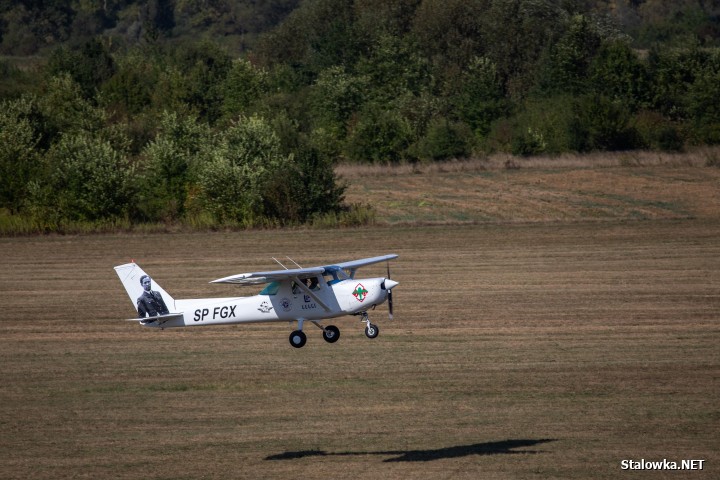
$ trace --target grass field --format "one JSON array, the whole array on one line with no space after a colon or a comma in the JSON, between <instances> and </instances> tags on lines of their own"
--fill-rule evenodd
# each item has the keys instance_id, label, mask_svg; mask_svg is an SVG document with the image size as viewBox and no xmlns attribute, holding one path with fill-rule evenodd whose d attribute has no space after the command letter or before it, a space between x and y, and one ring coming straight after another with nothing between
<instances>
[{"instance_id":1,"label":"grass field","mask_svg":"<svg viewBox=\"0 0 720 480\"><path fill-rule=\"evenodd\" d=\"M346 197L350 203L368 203L375 208L378 223L394 225L403 224L482 224L492 222L556 222L682 219L718 219L720 213L720 148L708 148L679 154L660 154L652 152L601 153L588 156L569 155L557 158L533 158L527 159L498 155L486 159L423 165L360 167L346 165L338 168L338 173L350 183Z\"/></svg>"},{"instance_id":2,"label":"grass field","mask_svg":"<svg viewBox=\"0 0 720 480\"><path fill-rule=\"evenodd\" d=\"M616 216L547 218L538 214L524 223L474 220L467 225L408 226L400 224L332 231L308 230L0 238L0 479L115 478L346 478L350 479L463 478L718 478L720 474L720 209L699 208L718 199L718 184L708 180L718 169L695 168L628 170L627 176L656 182L642 194L675 195L670 215L649 215L638 221L621 206ZM308 329L308 344L298 351L288 345L289 324L280 324L155 331L122 321L135 313L112 268L133 258L176 298L252 294L258 289L211 285L207 281L230 274L276 267L269 257L289 255L304 266L388 253L400 253L391 273L400 284L395 291L395 320L389 322L385 305L370 314L381 330L379 338L368 340L357 317L337 321L343 336L337 344L325 344L316 328ZM622 471L624 460L705 459L703 471ZM529 171L505 172L512 185L532 184ZM379 174L352 188L376 191L384 178ZM366 268L369 275L384 275L384 264ZM392 208L378 200L380 219ZM573 168L563 178L585 178ZM436 185L451 181L436 172ZM520 194L516 206L534 196ZM625 175L617 168L613 185Z\"/></svg>"},{"instance_id":3,"label":"grass field","mask_svg":"<svg viewBox=\"0 0 720 480\"><path fill-rule=\"evenodd\" d=\"M327 232L305 231L1 239L0 300L3 306L0 324L0 477L5 478L613 478L690 478L689 472L621 472L621 459L705 459L705 468L691 478L718 478L719 377L720 227L717 223L686 220L636 223L378 228ZM400 254L392 275L402 283L396 290L396 320L387 321L385 308L371 313L382 329L377 340L366 339L355 317L339 322L344 335L337 344L327 344L311 329L307 347L296 351L287 344L288 324L154 331L117 320L132 316L133 309L111 267L134 257L161 285L179 298L228 293L228 288L207 285L207 281L226 274L272 267L268 256L289 254L305 265L393 251ZM367 274L384 274L381 266L369 268Z\"/></svg>"}]
</instances>

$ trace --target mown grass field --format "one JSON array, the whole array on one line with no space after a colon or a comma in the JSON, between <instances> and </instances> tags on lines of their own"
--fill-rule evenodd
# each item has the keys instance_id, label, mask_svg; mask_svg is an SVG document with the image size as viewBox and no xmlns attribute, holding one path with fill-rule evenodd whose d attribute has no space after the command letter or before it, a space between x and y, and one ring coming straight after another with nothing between
<instances>
[{"instance_id":1,"label":"mown grass field","mask_svg":"<svg viewBox=\"0 0 720 480\"><path fill-rule=\"evenodd\" d=\"M684 181L698 171L716 175L714 168L648 173L650 179L666 178L665 192L675 188L678 217L635 220L627 217L567 220L425 226L396 225L332 231L311 230L0 238L0 478L138 478L718 478L720 457L720 211L701 214L692 205L703 203L691 192L706 180ZM325 344L318 329L308 328L308 344L299 351L288 346L289 324L278 324L156 331L122 321L135 313L111 267L134 258L167 290L178 298L252 293L256 290L207 284L208 280L235 273L275 267L270 257L289 255L304 266L390 252L401 254L391 273L400 284L395 291L395 321L387 321L385 305L370 314L382 331L376 340L366 339L357 317L337 321L343 336L337 344ZM690 472L622 471L619 463L623 460L704 459L704 470ZM366 268L366 275L384 275L384 265Z\"/></svg>"},{"instance_id":2,"label":"mown grass field","mask_svg":"<svg viewBox=\"0 0 720 480\"><path fill-rule=\"evenodd\" d=\"M499 155L485 159L435 164L395 167L340 166L337 172L349 182L347 198L350 203L366 203L375 207L378 223L395 225L404 224L468 224L533 222L557 222L680 219L690 218L717 219L720 214L720 148L708 148L680 154L662 154L651 152L602 153L582 156L571 155L555 158L521 158Z\"/></svg>"}]
</instances>

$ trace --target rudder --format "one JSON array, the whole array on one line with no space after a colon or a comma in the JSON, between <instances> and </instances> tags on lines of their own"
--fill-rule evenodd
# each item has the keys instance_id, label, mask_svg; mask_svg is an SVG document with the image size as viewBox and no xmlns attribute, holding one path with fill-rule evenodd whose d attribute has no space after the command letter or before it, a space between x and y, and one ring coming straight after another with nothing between
<instances>
[{"instance_id":1,"label":"rudder","mask_svg":"<svg viewBox=\"0 0 720 480\"><path fill-rule=\"evenodd\" d=\"M117 274L133 304L137 310L137 300L144 292L141 282L141 278L147 275L137 264L133 263L126 264L114 267ZM152 291L160 293L166 305L171 312L176 311L174 298L167 293L155 280L150 277L152 281Z\"/></svg>"}]
</instances>

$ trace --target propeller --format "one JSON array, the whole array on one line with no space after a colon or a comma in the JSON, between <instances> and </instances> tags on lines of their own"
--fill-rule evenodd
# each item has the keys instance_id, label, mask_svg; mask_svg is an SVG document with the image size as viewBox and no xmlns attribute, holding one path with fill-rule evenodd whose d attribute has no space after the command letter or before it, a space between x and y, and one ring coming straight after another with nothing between
<instances>
[{"instance_id":1,"label":"propeller","mask_svg":"<svg viewBox=\"0 0 720 480\"><path fill-rule=\"evenodd\" d=\"M393 303L392 290L392 286L388 291L388 301L389 315L389 319L392 320L393 318ZM390 272L390 265L388 261L387 264L387 280L390 280L391 277Z\"/></svg>"}]
</instances>

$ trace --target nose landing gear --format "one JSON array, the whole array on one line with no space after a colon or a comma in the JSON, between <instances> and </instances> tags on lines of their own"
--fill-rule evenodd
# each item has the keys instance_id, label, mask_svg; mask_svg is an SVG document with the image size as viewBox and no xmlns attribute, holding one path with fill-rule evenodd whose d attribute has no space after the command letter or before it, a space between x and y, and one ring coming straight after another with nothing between
<instances>
[{"instance_id":1,"label":"nose landing gear","mask_svg":"<svg viewBox=\"0 0 720 480\"><path fill-rule=\"evenodd\" d=\"M379 327L376 325L371 323L368 315L366 311L361 313L362 318L361 321L366 323L365 334L367 337L372 339L377 337L379 334Z\"/></svg>"}]
</instances>

